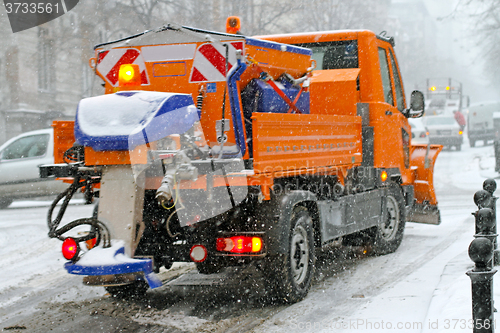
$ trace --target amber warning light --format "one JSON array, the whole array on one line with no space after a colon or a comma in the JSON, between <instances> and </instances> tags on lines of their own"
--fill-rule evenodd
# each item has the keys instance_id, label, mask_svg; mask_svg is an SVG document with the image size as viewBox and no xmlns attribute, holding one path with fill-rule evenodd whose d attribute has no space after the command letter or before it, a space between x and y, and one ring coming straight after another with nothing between
<instances>
[{"instance_id":1,"label":"amber warning light","mask_svg":"<svg viewBox=\"0 0 500 333\"><path fill-rule=\"evenodd\" d=\"M119 77L119 86L132 86L141 85L141 80L139 66L136 64L124 64L120 66L118 79Z\"/></svg>"},{"instance_id":2,"label":"amber warning light","mask_svg":"<svg viewBox=\"0 0 500 333\"><path fill-rule=\"evenodd\" d=\"M239 17L235 16L231 16L227 18L226 25L226 32L231 34L235 34L239 33L241 25L241 22Z\"/></svg>"},{"instance_id":3,"label":"amber warning light","mask_svg":"<svg viewBox=\"0 0 500 333\"><path fill-rule=\"evenodd\" d=\"M381 172L380 177L383 183L384 182L387 180L388 176L387 172L385 170Z\"/></svg>"}]
</instances>

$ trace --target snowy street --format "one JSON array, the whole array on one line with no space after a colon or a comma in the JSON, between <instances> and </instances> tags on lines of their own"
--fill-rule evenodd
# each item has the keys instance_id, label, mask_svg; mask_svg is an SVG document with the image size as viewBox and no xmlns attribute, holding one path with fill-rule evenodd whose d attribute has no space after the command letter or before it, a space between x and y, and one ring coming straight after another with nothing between
<instances>
[{"instance_id":1,"label":"snowy street","mask_svg":"<svg viewBox=\"0 0 500 333\"><path fill-rule=\"evenodd\" d=\"M402 245L394 254L377 257L366 257L359 253L332 248L324 251L317 261L318 266L313 287L304 301L291 305L267 305L259 297L258 277L253 279L251 273L235 271L230 276L202 278L198 286L185 282L200 279L192 264L175 265L173 270L160 272L160 277L169 283L165 286L147 293L146 299L141 301L124 301L111 298L103 289L82 286L81 277L68 275L63 268L64 260L60 252L60 241L47 238L46 215L49 203L32 201L15 202L10 208L0 211L0 317L1 329L17 332L89 332L147 332L385 332L471 332L470 280L464 273L474 266L466 253L474 233L474 220L470 213L476 210L472 197L486 178L496 178L492 145L470 148L466 140L461 151L444 150L438 158L435 169L435 183L443 223L438 226L407 223ZM74 203L65 215L68 220L91 215L93 207ZM500 296L500 283L495 275L497 300Z\"/></svg>"}]
</instances>

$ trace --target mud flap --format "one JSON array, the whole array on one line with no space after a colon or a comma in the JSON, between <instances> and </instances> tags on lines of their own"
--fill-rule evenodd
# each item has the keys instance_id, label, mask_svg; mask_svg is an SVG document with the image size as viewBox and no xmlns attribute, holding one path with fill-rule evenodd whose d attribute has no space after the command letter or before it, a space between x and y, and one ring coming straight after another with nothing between
<instances>
[{"instance_id":1,"label":"mud flap","mask_svg":"<svg viewBox=\"0 0 500 333\"><path fill-rule=\"evenodd\" d=\"M413 182L415 203L407 214L407 222L413 222L438 225L441 221L433 183L433 170L436 159L443 146L439 145L427 145L411 145L411 167L413 174Z\"/></svg>"}]
</instances>

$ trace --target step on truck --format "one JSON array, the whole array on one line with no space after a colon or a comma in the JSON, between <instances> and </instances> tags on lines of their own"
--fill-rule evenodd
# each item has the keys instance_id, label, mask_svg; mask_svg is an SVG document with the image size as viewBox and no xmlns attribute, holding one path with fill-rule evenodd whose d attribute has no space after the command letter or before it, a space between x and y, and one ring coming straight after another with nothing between
<instances>
[{"instance_id":1,"label":"step on truck","mask_svg":"<svg viewBox=\"0 0 500 333\"><path fill-rule=\"evenodd\" d=\"M42 177L58 177L72 184L55 201L49 212L49 236L61 239L68 273L83 275L85 284L103 286L112 294L138 293L163 285L156 274L162 266L169 269L174 262L194 262L201 274L213 274L229 266L253 265L262 272L263 288L275 299L293 303L304 298L310 287L315 265L315 250L335 241L348 245L365 246L372 254L381 255L396 251L402 240L406 221L440 224L440 217L433 185L433 165L442 146L412 144L408 118L421 116L425 110L422 92L414 91L408 108L391 38L368 31L333 31L253 37L168 25L161 28L96 46L90 65L105 84L105 95L82 99L78 104L75 122L55 122L56 164L41 166ZM98 198L94 216L61 224L68 199L78 190L83 190L88 201ZM64 202L56 215L54 208L58 201Z\"/></svg>"}]
</instances>

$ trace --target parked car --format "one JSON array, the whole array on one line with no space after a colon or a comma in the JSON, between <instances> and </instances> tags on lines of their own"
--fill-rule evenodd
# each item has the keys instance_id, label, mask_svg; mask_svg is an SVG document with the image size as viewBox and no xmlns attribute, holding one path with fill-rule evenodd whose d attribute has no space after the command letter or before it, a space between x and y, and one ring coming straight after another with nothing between
<instances>
[{"instance_id":1,"label":"parked car","mask_svg":"<svg viewBox=\"0 0 500 333\"><path fill-rule=\"evenodd\" d=\"M495 140L495 139L494 114L500 111L500 102L496 101L492 101L490 102L484 102L471 105L468 115L468 135L470 146L474 148L476 141L482 140L485 146L489 140Z\"/></svg>"},{"instance_id":2,"label":"parked car","mask_svg":"<svg viewBox=\"0 0 500 333\"><path fill-rule=\"evenodd\" d=\"M58 194L66 189L68 185L60 181L55 181L55 178L40 178L38 166L44 164L50 164L54 163L53 134L53 129L43 129L24 133L9 140L0 147L0 209L6 208L16 199L28 198Z\"/></svg>"},{"instance_id":3,"label":"parked car","mask_svg":"<svg viewBox=\"0 0 500 333\"><path fill-rule=\"evenodd\" d=\"M411 140L412 144L427 144L429 143L428 132L421 119L419 118L409 118L408 121L411 127L412 136Z\"/></svg>"},{"instance_id":4,"label":"parked car","mask_svg":"<svg viewBox=\"0 0 500 333\"><path fill-rule=\"evenodd\" d=\"M456 147L456 150L461 150L461 146L463 142L463 132L453 116L428 116L421 119L428 131L429 141L430 144L440 144L444 146L452 147Z\"/></svg>"}]
</instances>

